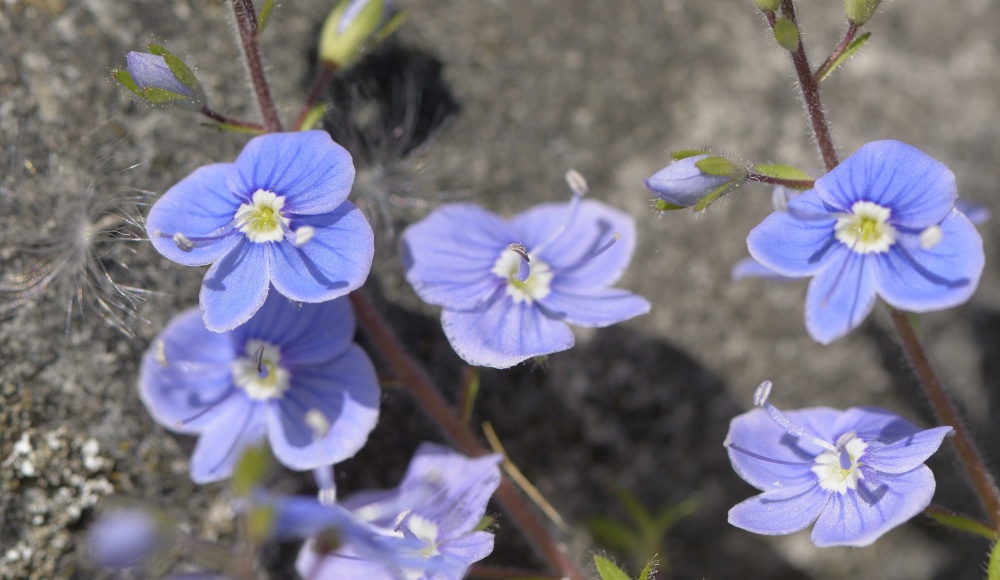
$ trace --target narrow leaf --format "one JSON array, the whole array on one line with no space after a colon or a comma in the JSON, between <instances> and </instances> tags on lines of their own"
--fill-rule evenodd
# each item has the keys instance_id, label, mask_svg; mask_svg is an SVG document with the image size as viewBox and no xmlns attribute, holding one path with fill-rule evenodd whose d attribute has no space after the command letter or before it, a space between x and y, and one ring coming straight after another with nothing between
<instances>
[{"instance_id":1,"label":"narrow leaf","mask_svg":"<svg viewBox=\"0 0 1000 580\"><path fill-rule=\"evenodd\" d=\"M799 180L812 181L812 177L804 171L793 166L782 164L757 164L752 167L753 171L761 175L777 179L798 181Z\"/></svg>"},{"instance_id":2,"label":"narrow leaf","mask_svg":"<svg viewBox=\"0 0 1000 580\"><path fill-rule=\"evenodd\" d=\"M631 580L629 576L620 568L606 558L594 555L594 560L597 570L602 580Z\"/></svg>"},{"instance_id":3,"label":"narrow leaf","mask_svg":"<svg viewBox=\"0 0 1000 580\"><path fill-rule=\"evenodd\" d=\"M258 37L264 30L269 22L275 2L272 0L265 0L257 19L257 35Z\"/></svg>"},{"instance_id":4,"label":"narrow leaf","mask_svg":"<svg viewBox=\"0 0 1000 580\"><path fill-rule=\"evenodd\" d=\"M587 520L586 528L598 543L610 549L622 552L627 552L633 549L639 542L637 534L630 528L624 524L608 518L600 517L594 517Z\"/></svg>"},{"instance_id":5,"label":"narrow leaf","mask_svg":"<svg viewBox=\"0 0 1000 580\"><path fill-rule=\"evenodd\" d=\"M639 501L634 494L625 489L619 488L615 492L618 499L634 523L642 529L649 529L653 524L653 520L648 511Z\"/></svg>"},{"instance_id":6,"label":"narrow leaf","mask_svg":"<svg viewBox=\"0 0 1000 580\"><path fill-rule=\"evenodd\" d=\"M817 80L820 84L827 78L839 67L858 51L867 41L871 35L871 32L868 32L853 40L844 51Z\"/></svg>"},{"instance_id":7,"label":"narrow leaf","mask_svg":"<svg viewBox=\"0 0 1000 580\"><path fill-rule=\"evenodd\" d=\"M963 516L956 514L933 510L929 508L924 513L937 522L943 525L962 531L983 537L992 541L998 536L991 528L979 522Z\"/></svg>"},{"instance_id":8,"label":"narrow leaf","mask_svg":"<svg viewBox=\"0 0 1000 580\"><path fill-rule=\"evenodd\" d=\"M677 205L661 200L656 200L654 205L654 209L660 211L670 211L677 210L686 209L686 206Z\"/></svg>"},{"instance_id":9,"label":"narrow leaf","mask_svg":"<svg viewBox=\"0 0 1000 580\"><path fill-rule=\"evenodd\" d=\"M643 569L640 575L638 580L649 580L650 576L652 573L652 568L654 560L650 560Z\"/></svg>"},{"instance_id":10,"label":"narrow leaf","mask_svg":"<svg viewBox=\"0 0 1000 580\"><path fill-rule=\"evenodd\" d=\"M987 571L988 573L987 580L1000 580L1000 542L996 542L991 550Z\"/></svg>"},{"instance_id":11,"label":"narrow leaf","mask_svg":"<svg viewBox=\"0 0 1000 580\"><path fill-rule=\"evenodd\" d=\"M304 131L312 129L319 123L326 111L326 105L318 104L311 107L310 109L303 119L302 124L296 129L300 131Z\"/></svg>"}]
</instances>

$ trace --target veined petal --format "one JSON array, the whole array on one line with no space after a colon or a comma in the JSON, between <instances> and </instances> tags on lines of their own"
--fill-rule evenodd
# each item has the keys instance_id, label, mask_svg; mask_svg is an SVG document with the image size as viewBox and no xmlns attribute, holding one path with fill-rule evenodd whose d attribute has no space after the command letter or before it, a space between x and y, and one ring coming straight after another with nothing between
<instances>
[{"instance_id":1,"label":"veined petal","mask_svg":"<svg viewBox=\"0 0 1000 580\"><path fill-rule=\"evenodd\" d=\"M796 465L766 461L732 448L727 449L734 470L747 482L761 490L781 489L797 487L817 482L817 476L811 471L811 463L823 449L814 444L790 435L768 415L764 409L755 408L734 418L730 424L728 438L734 445L758 455L779 461L800 464ZM829 441L840 412L826 407L819 407L785 412L786 417L822 439Z\"/></svg>"},{"instance_id":2,"label":"veined petal","mask_svg":"<svg viewBox=\"0 0 1000 580\"><path fill-rule=\"evenodd\" d=\"M585 199L580 202L575 217L558 237L545 245L538 256L550 266L555 274L554 283L582 289L610 286L620 278L626 269L634 252L636 241L636 231L634 219L628 214L596 200ZM570 203L551 203L534 207L516 216L511 222L515 240L521 243L530 251L547 240L567 218L570 207ZM617 232L622 238L598 255L580 262L585 258L608 243Z\"/></svg>"},{"instance_id":3,"label":"veined petal","mask_svg":"<svg viewBox=\"0 0 1000 580\"><path fill-rule=\"evenodd\" d=\"M930 504L936 485L932 472L926 466L921 465L911 471L897 475L883 475L868 477L872 472L862 468L864 476L859 482L858 488L850 490L843 494L834 493L824 511L820 514L812 533L812 542L819 547L840 546L864 547L870 545L885 533L915 516Z\"/></svg>"},{"instance_id":4,"label":"veined petal","mask_svg":"<svg viewBox=\"0 0 1000 580\"><path fill-rule=\"evenodd\" d=\"M250 339L260 339L280 347L282 365L292 370L297 366L315 364L332 360L347 350L352 345L355 332L355 317L349 302L345 297L318 304L296 304L277 292L269 293L263 306L247 323L233 330L231 334L234 344L243 345Z\"/></svg>"},{"instance_id":5,"label":"veined petal","mask_svg":"<svg viewBox=\"0 0 1000 580\"><path fill-rule=\"evenodd\" d=\"M198 433L215 420L220 410L210 408L227 396L233 388L231 376L231 362L234 356L234 345L228 336L205 329L200 310L191 309L174 318L159 336L163 348L154 342L143 357L139 383L140 398L156 421L172 430L185 433Z\"/></svg>"},{"instance_id":6,"label":"veined petal","mask_svg":"<svg viewBox=\"0 0 1000 580\"><path fill-rule=\"evenodd\" d=\"M772 489L742 502L730 509L728 519L729 523L744 530L765 535L781 535L793 533L804 529L817 519L828 503L831 493L821 488L817 483L801 485L785 489Z\"/></svg>"},{"instance_id":7,"label":"veined petal","mask_svg":"<svg viewBox=\"0 0 1000 580\"><path fill-rule=\"evenodd\" d=\"M752 257L766 267L781 275L793 277L811 276L820 271L828 261L834 249L841 245L834 236L835 218L831 215L830 219L818 219L822 216L830 215L830 211L824 205L815 190L809 190L789 200L789 212L774 212L752 230L747 237L747 246ZM796 216L809 216L808 220Z\"/></svg>"},{"instance_id":8,"label":"veined petal","mask_svg":"<svg viewBox=\"0 0 1000 580\"><path fill-rule=\"evenodd\" d=\"M368 277L374 255L374 235L369 224L360 210L350 202L345 202L329 213L301 217L292 223L293 228L307 226L315 229L312 237L299 248L285 241L268 244L271 258L270 277L275 289L283 295L293 300L312 303L332 300L360 287Z\"/></svg>"},{"instance_id":9,"label":"veined petal","mask_svg":"<svg viewBox=\"0 0 1000 580\"><path fill-rule=\"evenodd\" d=\"M906 248L897 243L890 251L877 255L878 265L877 290L887 303L903 310L914 312L924 312L948 308L966 302L976 289L985 264L982 237L965 216L954 209L940 224L942 239L930 249Z\"/></svg>"},{"instance_id":10,"label":"veined petal","mask_svg":"<svg viewBox=\"0 0 1000 580\"><path fill-rule=\"evenodd\" d=\"M575 339L565 322L545 316L535 305L524 302L516 303L501 290L496 291L493 299L483 307L474 310L464 311L445 309L442 314L442 321L445 333L457 354L470 364L495 368L507 368L533 357L566 350L573 346Z\"/></svg>"},{"instance_id":11,"label":"veined petal","mask_svg":"<svg viewBox=\"0 0 1000 580\"><path fill-rule=\"evenodd\" d=\"M174 234L180 233L190 239L216 234L233 219L242 200L227 187L227 176L232 172L232 164L218 163L200 167L169 189L152 207L146 220L146 230L152 244L162 255L175 262L190 266L206 265L215 262L232 249L244 237L238 233L220 238L214 241L196 244L190 251L181 250L173 239Z\"/></svg>"},{"instance_id":12,"label":"veined petal","mask_svg":"<svg viewBox=\"0 0 1000 580\"><path fill-rule=\"evenodd\" d=\"M264 304L269 288L269 267L267 251L263 244L251 242L244 238L240 243L208 270L202 283L199 299L205 325L210 331L221 332L231 330L244 323Z\"/></svg>"},{"instance_id":13,"label":"veined petal","mask_svg":"<svg viewBox=\"0 0 1000 580\"><path fill-rule=\"evenodd\" d=\"M805 307L805 320L807 329L812 338L823 344L827 344L848 333L860 324L874 307L876 276L874 270L875 260L868 255L857 254L839 243L833 250L825 267L813 279L808 288Z\"/></svg>"},{"instance_id":14,"label":"veined petal","mask_svg":"<svg viewBox=\"0 0 1000 580\"><path fill-rule=\"evenodd\" d=\"M355 172L350 153L332 140L326 131L312 131L266 134L251 139L233 164L234 170L229 181L230 188L248 201L257 190L266 190L285 197L283 213L297 215L307 215L327 213L337 208L347 199L353 184Z\"/></svg>"},{"instance_id":15,"label":"veined petal","mask_svg":"<svg viewBox=\"0 0 1000 580\"><path fill-rule=\"evenodd\" d=\"M456 538L450 539L440 544L438 548L447 561L460 563L464 566L454 568L455 578L463 578L470 565L483 559L492 553L494 546L494 535L484 531L473 531Z\"/></svg>"},{"instance_id":16,"label":"veined petal","mask_svg":"<svg viewBox=\"0 0 1000 580\"><path fill-rule=\"evenodd\" d=\"M551 292L538 302L541 308L554 317L559 318L573 325L587 327L605 327L649 312L650 304L645 298L624 290L613 288L577 288L567 285L561 284L553 287Z\"/></svg>"},{"instance_id":17,"label":"veined petal","mask_svg":"<svg viewBox=\"0 0 1000 580\"><path fill-rule=\"evenodd\" d=\"M298 555L295 566L300 575L311 580L338 580L350 578L355 578L367 580L398 580L399 576L393 573L390 568L378 562L359 555L350 545L343 546L331 554L321 554L316 552L314 542L310 540L303 545Z\"/></svg>"},{"instance_id":18,"label":"veined petal","mask_svg":"<svg viewBox=\"0 0 1000 580\"><path fill-rule=\"evenodd\" d=\"M731 279L735 281L747 278L761 278L779 281L790 281L797 278L780 274L751 257L747 257L740 260L732 267L730 275Z\"/></svg>"},{"instance_id":19,"label":"veined petal","mask_svg":"<svg viewBox=\"0 0 1000 580\"><path fill-rule=\"evenodd\" d=\"M272 402L267 417L269 439L276 458L291 469L306 470L339 462L353 456L365 443L378 418L380 394L376 372L370 360L360 347L352 345L342 356L333 361L318 365L296 368L292 374L290 387L281 398ZM329 431L318 441L305 416L311 411L319 411L329 424Z\"/></svg>"},{"instance_id":20,"label":"veined petal","mask_svg":"<svg viewBox=\"0 0 1000 580\"><path fill-rule=\"evenodd\" d=\"M262 444L266 431L264 411L265 404L256 402L241 394L236 394L220 404L216 419L206 426L198 440L191 458L191 478L195 483L206 484L229 477L235 464L247 446Z\"/></svg>"},{"instance_id":21,"label":"veined petal","mask_svg":"<svg viewBox=\"0 0 1000 580\"><path fill-rule=\"evenodd\" d=\"M508 223L494 214L472 204L450 204L439 208L423 220L406 228L402 235L401 251L406 278L424 301L454 309L474 308L488 300L503 281L491 271L497 261L508 245L516 241Z\"/></svg>"},{"instance_id":22,"label":"veined petal","mask_svg":"<svg viewBox=\"0 0 1000 580\"><path fill-rule=\"evenodd\" d=\"M945 165L916 148L898 141L884 140L865 144L830 172L817 180L815 187L823 201L845 213L858 201L869 201L891 209L890 219L893 226L919 230L942 221L953 208L957 193L956 177Z\"/></svg>"}]
</instances>

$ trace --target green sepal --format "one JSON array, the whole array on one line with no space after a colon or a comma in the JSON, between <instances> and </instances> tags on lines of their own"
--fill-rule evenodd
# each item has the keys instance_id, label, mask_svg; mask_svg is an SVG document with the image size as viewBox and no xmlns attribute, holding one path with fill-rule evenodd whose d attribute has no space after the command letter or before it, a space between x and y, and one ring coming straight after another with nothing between
<instances>
[{"instance_id":1,"label":"green sepal","mask_svg":"<svg viewBox=\"0 0 1000 580\"><path fill-rule=\"evenodd\" d=\"M987 574L988 572L987 580L1000 580L1000 542L996 542L992 547L988 563Z\"/></svg>"},{"instance_id":2,"label":"green sepal","mask_svg":"<svg viewBox=\"0 0 1000 580\"><path fill-rule=\"evenodd\" d=\"M725 184L710 193L701 199L693 208L695 212L700 212L705 210L710 205L737 188L743 183L734 181Z\"/></svg>"},{"instance_id":3,"label":"green sepal","mask_svg":"<svg viewBox=\"0 0 1000 580\"><path fill-rule=\"evenodd\" d=\"M496 519L493 517L488 515L484 515L480 521L476 526L473 531L485 531L496 523Z\"/></svg>"},{"instance_id":4,"label":"green sepal","mask_svg":"<svg viewBox=\"0 0 1000 580\"><path fill-rule=\"evenodd\" d=\"M601 579L604 580L632 580L624 571L608 559L601 556L594 555L594 562Z\"/></svg>"},{"instance_id":5,"label":"green sepal","mask_svg":"<svg viewBox=\"0 0 1000 580\"><path fill-rule=\"evenodd\" d=\"M754 0L757 7L762 11L767 12L771 12L775 11L779 8L781 0Z\"/></svg>"},{"instance_id":6,"label":"green sepal","mask_svg":"<svg viewBox=\"0 0 1000 580\"><path fill-rule=\"evenodd\" d=\"M257 31L256 33L258 36L264 31L270 20L275 3L274 0L265 0L265 1L258 15L257 22Z\"/></svg>"},{"instance_id":7,"label":"green sepal","mask_svg":"<svg viewBox=\"0 0 1000 580\"><path fill-rule=\"evenodd\" d=\"M191 100L191 97L179 93L155 87L147 87L142 95L145 99L154 104L161 104L173 101L182 100Z\"/></svg>"},{"instance_id":8,"label":"green sepal","mask_svg":"<svg viewBox=\"0 0 1000 580\"><path fill-rule=\"evenodd\" d=\"M654 573L653 565L655 560L650 560L643 569L640 575L638 580L649 580L650 576Z\"/></svg>"},{"instance_id":9,"label":"green sepal","mask_svg":"<svg viewBox=\"0 0 1000 580\"><path fill-rule=\"evenodd\" d=\"M799 48L799 31L797 27L791 20L784 18L778 18L774 26L774 32L775 38L778 44L790 52L796 52Z\"/></svg>"},{"instance_id":10,"label":"green sepal","mask_svg":"<svg viewBox=\"0 0 1000 580\"><path fill-rule=\"evenodd\" d=\"M242 453L235 466L231 480L231 485L235 495L240 497L244 497L261 484L266 476L269 469L270 459L268 450L261 446L249 446Z\"/></svg>"},{"instance_id":11,"label":"green sepal","mask_svg":"<svg viewBox=\"0 0 1000 580\"><path fill-rule=\"evenodd\" d=\"M734 176L737 172L737 166L732 161L720 156L710 156L696 162L695 165L701 172L712 176L727 177Z\"/></svg>"},{"instance_id":12,"label":"green sepal","mask_svg":"<svg viewBox=\"0 0 1000 580\"><path fill-rule=\"evenodd\" d=\"M152 54L162 56L170 53L162 46L154 43L150 41L147 45L147 50Z\"/></svg>"},{"instance_id":13,"label":"green sepal","mask_svg":"<svg viewBox=\"0 0 1000 580\"><path fill-rule=\"evenodd\" d=\"M937 522L948 527L983 537L992 541L997 538L997 533L987 526L979 522L963 516L955 514L928 510L924 513Z\"/></svg>"},{"instance_id":14,"label":"green sepal","mask_svg":"<svg viewBox=\"0 0 1000 580\"><path fill-rule=\"evenodd\" d=\"M264 543L269 537L275 521L275 514L273 509L269 506L254 506L246 515L247 532L251 542L258 545Z\"/></svg>"},{"instance_id":15,"label":"green sepal","mask_svg":"<svg viewBox=\"0 0 1000 580\"><path fill-rule=\"evenodd\" d=\"M371 38L382 28L383 12L385 8L385 0L372 0L358 12L346 30L339 31L340 22L349 5L349 0L342 0L328 16L321 30L318 57L320 62L340 68L345 68L358 59L360 52Z\"/></svg>"},{"instance_id":16,"label":"green sepal","mask_svg":"<svg viewBox=\"0 0 1000 580\"><path fill-rule=\"evenodd\" d=\"M408 12L401 10L394 14L374 35L370 44L376 44L380 43L393 34L405 22L408 17Z\"/></svg>"},{"instance_id":17,"label":"green sepal","mask_svg":"<svg viewBox=\"0 0 1000 580\"><path fill-rule=\"evenodd\" d=\"M848 18L852 21L859 25L863 25L873 16L880 4L881 0L845 0L845 11Z\"/></svg>"},{"instance_id":18,"label":"green sepal","mask_svg":"<svg viewBox=\"0 0 1000 580\"><path fill-rule=\"evenodd\" d=\"M300 126L296 128L299 131L304 131L312 129L319 123L326 112L326 105L322 104L319 104L312 106L304 117Z\"/></svg>"},{"instance_id":19,"label":"green sepal","mask_svg":"<svg viewBox=\"0 0 1000 580\"><path fill-rule=\"evenodd\" d=\"M197 94L199 91L200 84L196 77L189 67L179 58L170 52L163 55L165 62L176 78L183 84Z\"/></svg>"},{"instance_id":20,"label":"green sepal","mask_svg":"<svg viewBox=\"0 0 1000 580\"><path fill-rule=\"evenodd\" d=\"M684 206L672 204L663 200L655 200L653 208L658 211L671 211L678 210L687 209L687 206Z\"/></svg>"},{"instance_id":21,"label":"green sepal","mask_svg":"<svg viewBox=\"0 0 1000 580\"><path fill-rule=\"evenodd\" d=\"M827 78L848 59L856 53L867 41L870 37L872 33L868 32L859 37L855 38L838 58L833 61L829 67L816 81L821 83Z\"/></svg>"},{"instance_id":22,"label":"green sepal","mask_svg":"<svg viewBox=\"0 0 1000 580\"><path fill-rule=\"evenodd\" d=\"M127 70L112 70L112 77L125 88L143 98L145 96L136 84Z\"/></svg>"},{"instance_id":23,"label":"green sepal","mask_svg":"<svg viewBox=\"0 0 1000 580\"><path fill-rule=\"evenodd\" d=\"M782 164L757 164L752 166L752 171L766 177L783 180L796 181L812 181L813 179L809 174L802 170L793 166Z\"/></svg>"},{"instance_id":24,"label":"green sepal","mask_svg":"<svg viewBox=\"0 0 1000 580\"><path fill-rule=\"evenodd\" d=\"M685 150L681 150L673 152L670 155L675 161L684 159L686 158L710 153L711 152L706 150L690 149Z\"/></svg>"}]
</instances>

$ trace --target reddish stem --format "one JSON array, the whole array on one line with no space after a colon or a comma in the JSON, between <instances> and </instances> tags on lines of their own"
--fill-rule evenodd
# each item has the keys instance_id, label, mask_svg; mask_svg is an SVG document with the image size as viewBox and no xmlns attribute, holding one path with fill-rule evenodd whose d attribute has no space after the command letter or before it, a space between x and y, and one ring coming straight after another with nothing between
<instances>
[{"instance_id":1,"label":"reddish stem","mask_svg":"<svg viewBox=\"0 0 1000 580\"><path fill-rule=\"evenodd\" d=\"M207 107L203 107L199 112L210 119L224 125L229 125L263 133L266 132L265 127L259 124L229 117L212 110Z\"/></svg>"},{"instance_id":2,"label":"reddish stem","mask_svg":"<svg viewBox=\"0 0 1000 580\"><path fill-rule=\"evenodd\" d=\"M747 179L753 181L766 184L783 186L799 190L811 189L814 185L814 180L794 180L777 178L756 173L752 171L748 171L747 175Z\"/></svg>"},{"instance_id":3,"label":"reddish stem","mask_svg":"<svg viewBox=\"0 0 1000 580\"><path fill-rule=\"evenodd\" d=\"M820 66L814 75L817 82L828 73L830 69L838 58L842 55L847 48L854 39L860 27L856 22L849 20L848 28L839 43L831 54Z\"/></svg>"},{"instance_id":4,"label":"reddish stem","mask_svg":"<svg viewBox=\"0 0 1000 580\"><path fill-rule=\"evenodd\" d=\"M238 31L240 36L241 46L250 75L251 83L253 85L264 122L264 126L268 132L282 132L282 125L264 73L256 37L257 21L253 5L251 0L232 0L232 4Z\"/></svg>"}]
</instances>

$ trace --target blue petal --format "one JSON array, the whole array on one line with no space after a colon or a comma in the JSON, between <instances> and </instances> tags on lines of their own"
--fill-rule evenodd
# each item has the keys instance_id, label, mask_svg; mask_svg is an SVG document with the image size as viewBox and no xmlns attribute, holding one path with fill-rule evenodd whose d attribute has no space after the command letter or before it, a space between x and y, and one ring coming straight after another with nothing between
<instances>
[{"instance_id":1,"label":"blue petal","mask_svg":"<svg viewBox=\"0 0 1000 580\"><path fill-rule=\"evenodd\" d=\"M575 339L570 329L563 321L546 316L534 305L529 305L523 302L517 304L500 288L488 304L476 310L460 311L445 309L442 314L442 321L445 333L456 353L469 364L497 368L508 368L530 358L566 350L573 346Z\"/></svg>"},{"instance_id":2,"label":"blue petal","mask_svg":"<svg viewBox=\"0 0 1000 580\"><path fill-rule=\"evenodd\" d=\"M875 258L856 253L842 245L838 244L824 269L813 278L807 292L805 308L805 321L807 329L812 338L823 344L827 344L848 333L863 321L874 306L876 294Z\"/></svg>"},{"instance_id":3,"label":"blue petal","mask_svg":"<svg viewBox=\"0 0 1000 580\"><path fill-rule=\"evenodd\" d=\"M275 456L283 465L296 470L306 470L337 463L353 456L365 443L378 418L380 394L376 372L370 360L361 348L355 345L334 361L320 365L295 368L292 372L290 387L281 398L273 402L268 411L268 435ZM330 426L325 436L317 441L304 416L313 409L321 412Z\"/></svg>"},{"instance_id":4,"label":"blue petal","mask_svg":"<svg viewBox=\"0 0 1000 580\"><path fill-rule=\"evenodd\" d=\"M91 525L87 533L87 550L91 560L99 566L105 568L124 568L136 565L146 558L154 554L166 538L161 533L153 516L142 508L123 508L104 514Z\"/></svg>"},{"instance_id":5,"label":"blue petal","mask_svg":"<svg viewBox=\"0 0 1000 580\"><path fill-rule=\"evenodd\" d=\"M303 215L328 213L341 205L347 198L352 188L355 172L350 153L333 141L327 132L315 131L267 134L251 139L237 158L229 182L230 189L249 201L257 190L270 191L286 199L281 213Z\"/></svg>"},{"instance_id":6,"label":"blue petal","mask_svg":"<svg viewBox=\"0 0 1000 580\"><path fill-rule=\"evenodd\" d=\"M867 447L860 462L880 472L897 474L909 471L921 464L940 447L944 437L951 431L951 427L941 427L924 430L894 413L877 407L849 408L841 414L836 426L837 435L851 431L856 431L858 437L865 441Z\"/></svg>"},{"instance_id":7,"label":"blue petal","mask_svg":"<svg viewBox=\"0 0 1000 580\"><path fill-rule=\"evenodd\" d=\"M126 55L127 71L137 86L144 91L147 88L152 87L172 92L189 97L194 96L190 88L183 84L173 73L162 55L131 51Z\"/></svg>"},{"instance_id":8,"label":"blue petal","mask_svg":"<svg viewBox=\"0 0 1000 580\"><path fill-rule=\"evenodd\" d=\"M579 289L605 287L614 284L624 273L634 252L636 241L635 221L630 215L596 200L583 199L579 204L576 215L559 236L546 244L538 253L540 258L550 266L555 274L554 283ZM515 238L533 253L539 244L545 243L567 219L572 205L568 203L539 205L516 216L511 223ZM621 234L621 238L606 250L595 257L586 258L609 242L615 233Z\"/></svg>"},{"instance_id":9,"label":"blue petal","mask_svg":"<svg viewBox=\"0 0 1000 580\"><path fill-rule=\"evenodd\" d=\"M829 501L831 493L822 489L816 482L783 489L772 489L742 502L730 509L728 516L729 524L754 533L769 535L780 535L793 533L804 529L815 521Z\"/></svg>"},{"instance_id":10,"label":"blue petal","mask_svg":"<svg viewBox=\"0 0 1000 580\"><path fill-rule=\"evenodd\" d=\"M269 267L267 249L263 244L251 242L244 238L240 244L214 264L205 275L201 288L199 299L205 325L210 331L221 332L231 330L244 323L263 305L269 290Z\"/></svg>"},{"instance_id":11,"label":"blue petal","mask_svg":"<svg viewBox=\"0 0 1000 580\"><path fill-rule=\"evenodd\" d=\"M360 287L368 277L374 255L374 236L371 228L361 211L349 202L345 202L332 212L319 215L305 216L293 223L293 227L308 226L314 228L314 236L299 248L285 241L269 244L271 259L270 278L276 290L290 299L310 303L327 301L342 296Z\"/></svg>"},{"instance_id":12,"label":"blue petal","mask_svg":"<svg viewBox=\"0 0 1000 580\"><path fill-rule=\"evenodd\" d=\"M172 187L153 205L146 220L146 230L152 244L163 255L173 261L184 265L195 266L213 263L233 248L244 237L239 231L212 242L200 243L190 251L182 251L173 240L173 234L180 233L191 239L215 234L233 220L242 200L228 189L226 181L233 164L219 163L200 167Z\"/></svg>"},{"instance_id":13,"label":"blue petal","mask_svg":"<svg viewBox=\"0 0 1000 580\"><path fill-rule=\"evenodd\" d=\"M198 433L213 420L218 410L209 408L229 394L233 388L231 376L231 363L235 356L232 342L227 335L207 331L199 310L191 309L175 317L154 341L143 357L139 383L140 398L156 421L170 430L186 433ZM161 366L163 360L157 360L158 345L161 339L167 366Z\"/></svg>"},{"instance_id":14,"label":"blue petal","mask_svg":"<svg viewBox=\"0 0 1000 580\"><path fill-rule=\"evenodd\" d=\"M768 415L764 409L755 408L734 418L730 424L728 439L734 444L753 453L775 460L801 464L791 465L766 461L731 448L727 451L734 470L747 482L761 490L781 489L800 486L816 482L817 478L811 469L813 459L824 450L813 444L790 435ZM821 407L785 412L786 417L821 438L828 441L840 412L830 408Z\"/></svg>"},{"instance_id":15,"label":"blue petal","mask_svg":"<svg viewBox=\"0 0 1000 580\"><path fill-rule=\"evenodd\" d=\"M987 222L991 217L992 212L989 206L960 198L955 201L955 208L965 215L973 225L979 225Z\"/></svg>"},{"instance_id":16,"label":"blue petal","mask_svg":"<svg viewBox=\"0 0 1000 580\"><path fill-rule=\"evenodd\" d=\"M462 564L454 568L455 578L463 578L469 565L484 559L492 553L494 546L494 535L484 531L475 531L443 542L437 547L448 561Z\"/></svg>"},{"instance_id":17,"label":"blue petal","mask_svg":"<svg viewBox=\"0 0 1000 580\"><path fill-rule=\"evenodd\" d=\"M566 288L560 285L554 287L548 296L539 301L540 307L553 316L574 325L586 327L605 327L650 312L650 303L644 298L624 290L613 288L582 289Z\"/></svg>"},{"instance_id":18,"label":"blue petal","mask_svg":"<svg viewBox=\"0 0 1000 580\"><path fill-rule=\"evenodd\" d=\"M369 580L398 580L399 576L395 574L385 565L358 555L356 551L349 545L341 547L335 554L319 554L314 549L314 544L311 540L303 545L298 555L295 566L301 577L313 580L340 580L350 578Z\"/></svg>"},{"instance_id":19,"label":"blue petal","mask_svg":"<svg viewBox=\"0 0 1000 580\"><path fill-rule=\"evenodd\" d=\"M266 428L264 409L266 405L251 400L242 393L237 393L219 405L215 419L202 431L191 458L191 478L195 483L204 484L220 480L230 476L235 465L245 448L263 443Z\"/></svg>"},{"instance_id":20,"label":"blue petal","mask_svg":"<svg viewBox=\"0 0 1000 580\"><path fill-rule=\"evenodd\" d=\"M275 291L269 294L263 306L247 323L233 330L231 334L236 345L245 345L248 339L259 339L279 346L281 353L281 366L288 368L331 361L352 346L355 332L355 317L348 298L341 298L318 304L296 304Z\"/></svg>"},{"instance_id":21,"label":"blue petal","mask_svg":"<svg viewBox=\"0 0 1000 580\"><path fill-rule=\"evenodd\" d=\"M343 535L345 540L365 535L370 529L341 506L337 504L331 505L323 505L313 496L266 496L255 498L257 505L269 507L275 517L270 533L271 537L278 540L293 539L300 539L317 534L325 530L336 529Z\"/></svg>"},{"instance_id":22,"label":"blue petal","mask_svg":"<svg viewBox=\"0 0 1000 580\"><path fill-rule=\"evenodd\" d=\"M812 541L818 547L841 546L863 547L870 545L885 533L915 516L930 504L935 488L935 481L930 469L922 465L911 471L898 475L873 476L869 480L868 475L874 472L864 471L857 490L849 490L844 494L833 493L827 508L820 514L812 533Z\"/></svg>"},{"instance_id":23,"label":"blue petal","mask_svg":"<svg viewBox=\"0 0 1000 580\"><path fill-rule=\"evenodd\" d=\"M494 214L472 204L450 204L440 208L421 221L407 228L402 235L402 253L406 277L418 295L426 302L454 309L467 309L480 305L490 298L503 281L490 271L507 246L516 241L508 223Z\"/></svg>"},{"instance_id":24,"label":"blue petal","mask_svg":"<svg viewBox=\"0 0 1000 580\"><path fill-rule=\"evenodd\" d=\"M833 250L841 245L834 237L835 219L817 219L830 214L814 190L809 190L790 200L788 212L774 212L750 232L747 238L747 244L750 254L764 266L781 275L793 277L811 276L820 271L828 261Z\"/></svg>"},{"instance_id":25,"label":"blue petal","mask_svg":"<svg viewBox=\"0 0 1000 580\"><path fill-rule=\"evenodd\" d=\"M957 194L955 176L945 165L912 146L898 141L885 140L871 142L863 146L834 169L816 181L815 187L824 202L840 211L848 212L856 201L869 201L891 209L890 221L894 226L919 230L940 222L952 210Z\"/></svg>"},{"instance_id":26,"label":"blue petal","mask_svg":"<svg viewBox=\"0 0 1000 580\"><path fill-rule=\"evenodd\" d=\"M877 254L878 264L877 291L888 304L900 309L913 312L924 312L949 308L965 302L976 290L985 262L982 238L976 229L963 214L954 209L940 225L942 236L940 241L928 251L919 247L908 248L896 243L888 252Z\"/></svg>"},{"instance_id":27,"label":"blue petal","mask_svg":"<svg viewBox=\"0 0 1000 580\"><path fill-rule=\"evenodd\" d=\"M782 275L762 264L752 257L748 257L740 260L734 265L730 273L731 279L735 281L747 278L760 278L778 281L788 281L797 279L798 278Z\"/></svg>"}]
</instances>

